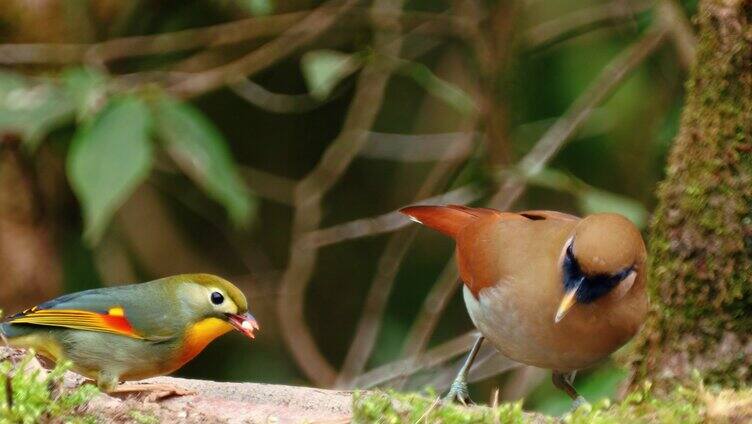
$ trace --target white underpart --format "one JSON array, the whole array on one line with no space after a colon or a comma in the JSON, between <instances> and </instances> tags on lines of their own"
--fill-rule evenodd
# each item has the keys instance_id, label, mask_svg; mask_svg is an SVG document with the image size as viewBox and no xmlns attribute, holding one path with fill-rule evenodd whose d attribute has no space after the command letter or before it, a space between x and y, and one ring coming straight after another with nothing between
<instances>
[{"instance_id":1,"label":"white underpart","mask_svg":"<svg viewBox=\"0 0 752 424\"><path fill-rule=\"evenodd\" d=\"M464 285L463 294L467 309L472 321L485 337L503 354L512 359L520 361L525 359L525 346L528 336L526 326L527 320L519 316L518 307L514 303L514 295L508 291L510 284L501 283L483 289L477 300L468 287Z\"/></svg>"}]
</instances>

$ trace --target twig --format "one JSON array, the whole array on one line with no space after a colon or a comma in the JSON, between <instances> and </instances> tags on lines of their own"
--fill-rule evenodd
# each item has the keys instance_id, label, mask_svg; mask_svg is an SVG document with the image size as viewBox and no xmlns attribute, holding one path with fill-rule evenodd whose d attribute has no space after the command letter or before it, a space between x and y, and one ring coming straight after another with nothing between
<instances>
[{"instance_id":1,"label":"twig","mask_svg":"<svg viewBox=\"0 0 752 424\"><path fill-rule=\"evenodd\" d=\"M352 388L352 378L362 372L373 349L381 326L382 317L401 262L408 250L417 233L417 228L410 228L404 231L393 234L390 238L379 260L375 276L372 282L355 332L355 336L349 348L336 383L337 388Z\"/></svg>"},{"instance_id":2,"label":"twig","mask_svg":"<svg viewBox=\"0 0 752 424\"><path fill-rule=\"evenodd\" d=\"M443 363L468 351L468 346L472 344L479 334L474 330L466 333L427 351L422 356L403 359L392 362L373 369L355 378L352 384L355 387L366 388L370 388L381 385L389 381L414 374L422 370L430 368Z\"/></svg>"},{"instance_id":3,"label":"twig","mask_svg":"<svg viewBox=\"0 0 752 424\"><path fill-rule=\"evenodd\" d=\"M475 362L468 375L468 383L473 383L478 382L507 371L523 366L522 364L511 360L501 355L497 352L496 348L490 345L486 345L481 349ZM433 387L439 390L444 390L449 388L456 377L457 371L464 361L464 353L470 350L471 343L463 352L463 356L454 361L446 363L432 369L430 374L425 378L412 378L404 388L411 390L426 386Z\"/></svg>"},{"instance_id":4,"label":"twig","mask_svg":"<svg viewBox=\"0 0 752 424\"><path fill-rule=\"evenodd\" d=\"M319 350L305 322L303 315L303 296L314 268L317 256L317 251L300 244L299 239L302 234L315 230L320 224L322 213L321 201L324 195L334 184L361 150L366 141L366 132L371 128L380 108L391 70L387 65L373 62L365 66L358 79L356 91L340 134L328 147L317 165L296 187L294 198L296 208L292 226L293 239L288 264L281 281L282 295L278 304L278 310L282 334L294 358L304 373L318 385L330 386L335 382L336 372ZM380 53L388 55L398 55L402 43L387 34L379 32L375 36L375 49ZM377 0L372 7L374 11L392 11L401 9L401 0ZM399 22L393 22L393 27L399 30Z\"/></svg>"},{"instance_id":5,"label":"twig","mask_svg":"<svg viewBox=\"0 0 752 424\"><path fill-rule=\"evenodd\" d=\"M303 19L310 12L304 11L259 18L250 18L202 28L189 29L163 34L118 38L94 44L64 44L60 43L48 44L8 44L0 45L0 63L8 65L13 64L67 64L85 61L102 65L114 60L137 56L143 56L176 52L193 49L225 45L255 38L275 35Z\"/></svg>"},{"instance_id":6,"label":"twig","mask_svg":"<svg viewBox=\"0 0 752 424\"><path fill-rule=\"evenodd\" d=\"M490 201L491 206L501 209L507 209L524 191L525 179L540 172L565 143L572 137L600 103L606 100L621 83L654 51L662 44L666 37L667 31L665 27L657 24L657 28L651 29L638 41L621 53L606 66L600 74L543 136L529 152L519 162L517 167L522 177L509 177Z\"/></svg>"},{"instance_id":7,"label":"twig","mask_svg":"<svg viewBox=\"0 0 752 424\"><path fill-rule=\"evenodd\" d=\"M322 101L314 98L308 93L298 95L273 93L262 86L248 79L245 79L234 84L229 87L234 93L248 102L256 106L265 110L277 113L294 113L296 114L309 112L336 98L335 96L330 96L325 100Z\"/></svg>"},{"instance_id":8,"label":"twig","mask_svg":"<svg viewBox=\"0 0 752 424\"><path fill-rule=\"evenodd\" d=\"M416 420L414 424L418 424L422 421L428 422L427 418L432 411L438 406L441 401L441 398L437 396L432 403L420 417Z\"/></svg>"},{"instance_id":9,"label":"twig","mask_svg":"<svg viewBox=\"0 0 752 424\"><path fill-rule=\"evenodd\" d=\"M407 357L417 355L425 349L436 326L441 318L441 314L446 306L462 283L458 281L458 273L455 261L450 259L426 298L419 313L408 334L402 353L403 357Z\"/></svg>"},{"instance_id":10,"label":"twig","mask_svg":"<svg viewBox=\"0 0 752 424\"><path fill-rule=\"evenodd\" d=\"M86 50L90 46L85 44L0 44L0 64L6 65L21 64L65 64L81 62Z\"/></svg>"},{"instance_id":11,"label":"twig","mask_svg":"<svg viewBox=\"0 0 752 424\"><path fill-rule=\"evenodd\" d=\"M255 194L282 204L289 205L293 205L293 193L296 181L270 173L246 166L240 166L240 170L244 177L246 184Z\"/></svg>"},{"instance_id":12,"label":"twig","mask_svg":"<svg viewBox=\"0 0 752 424\"><path fill-rule=\"evenodd\" d=\"M380 234L397 230L410 225L411 221L395 210L391 212L373 217L358 219L323 229L315 230L302 234L299 242L301 247L311 249L333 244L348 240ZM470 203L481 198L483 191L475 185L466 185L448 192L418 201L412 204L435 204L440 203L465 204Z\"/></svg>"},{"instance_id":13,"label":"twig","mask_svg":"<svg viewBox=\"0 0 752 424\"><path fill-rule=\"evenodd\" d=\"M467 155L472 147L475 134L458 132L450 133L428 134L392 134L371 132L368 136L368 142L359 155L367 158L392 160L406 162L420 162L442 160L453 160ZM451 152L447 153L451 145Z\"/></svg>"},{"instance_id":14,"label":"twig","mask_svg":"<svg viewBox=\"0 0 752 424\"><path fill-rule=\"evenodd\" d=\"M512 401L526 398L548 375L548 371L543 369L529 366L524 366L512 371L505 380L508 384L505 384L502 394L503 399Z\"/></svg>"},{"instance_id":15,"label":"twig","mask_svg":"<svg viewBox=\"0 0 752 424\"><path fill-rule=\"evenodd\" d=\"M197 73L167 88L175 95L186 98L194 97L208 91L219 88L227 84L233 84L275 63L294 52L301 46L315 39L333 25L339 17L357 4L357 0L347 0L343 2L330 0L309 14L278 37L268 42L257 49L238 59L227 64L205 71Z\"/></svg>"},{"instance_id":16,"label":"twig","mask_svg":"<svg viewBox=\"0 0 752 424\"><path fill-rule=\"evenodd\" d=\"M102 64L121 58L171 53L193 49L213 47L236 43L247 40L272 36L276 35L303 20L311 12L301 11L258 18L249 18L222 24L201 28L182 30L164 34L128 37L109 40L94 45L86 51L85 58L87 62Z\"/></svg>"},{"instance_id":17,"label":"twig","mask_svg":"<svg viewBox=\"0 0 752 424\"><path fill-rule=\"evenodd\" d=\"M499 388L495 387L492 393L491 398L491 407L493 411L493 414L494 424L501 424L500 422L500 418L498 413L499 399Z\"/></svg>"},{"instance_id":18,"label":"twig","mask_svg":"<svg viewBox=\"0 0 752 424\"><path fill-rule=\"evenodd\" d=\"M689 21L679 4L674 0L660 0L656 7L658 16L669 30L669 33L675 45L682 64L685 68L689 68L694 60L697 42L696 37Z\"/></svg>"},{"instance_id":19,"label":"twig","mask_svg":"<svg viewBox=\"0 0 752 424\"><path fill-rule=\"evenodd\" d=\"M222 46L260 38L275 36L303 20L311 12L307 11L300 11L263 17L254 17L216 25L182 30L161 34L117 38L93 44L77 43L34 43L0 44L0 64L10 65L21 64L69 64L85 62L102 65L112 61L134 57L171 53ZM358 8L347 11L348 19L336 25L348 28L370 27L387 29L396 18L408 28L423 26L415 29L418 34L455 34L461 37L474 27L475 23L459 19L450 15L427 12L389 13L381 11L370 11L367 20L361 19L364 13ZM437 22L438 25L422 26L428 22ZM300 31L310 31L302 27Z\"/></svg>"},{"instance_id":20,"label":"twig","mask_svg":"<svg viewBox=\"0 0 752 424\"><path fill-rule=\"evenodd\" d=\"M633 20L636 13L644 12L654 5L654 1L641 1L636 3L626 2L622 0L615 0L608 3L590 7L572 12L552 20L537 25L524 31L523 37L525 46L529 50L540 50L562 41L591 31L607 25L619 24Z\"/></svg>"}]
</instances>

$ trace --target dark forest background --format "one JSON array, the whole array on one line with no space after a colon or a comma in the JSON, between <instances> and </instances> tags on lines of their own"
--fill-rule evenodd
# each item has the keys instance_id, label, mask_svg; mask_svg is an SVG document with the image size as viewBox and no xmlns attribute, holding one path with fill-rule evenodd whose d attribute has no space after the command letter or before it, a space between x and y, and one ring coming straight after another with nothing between
<instances>
[{"instance_id":1,"label":"dark forest background","mask_svg":"<svg viewBox=\"0 0 752 424\"><path fill-rule=\"evenodd\" d=\"M515 209L554 209L577 214L619 210L645 230L669 146L678 129L687 69L695 49L690 18L696 11L695 1L391 0L356 1L246 0L36 1L6 0L0 7L0 266L4 271L0 308L11 313L60 293L190 272L215 272L242 286L263 329L253 344L234 334L219 339L177 374L204 379L348 387L446 385L440 378L455 369L471 327L455 282L451 242L440 235L412 226L394 211L415 202L476 204ZM556 414L568 408L569 401L551 387L546 372L489 359L473 395L482 400L498 385L505 400L526 397L526 407ZM587 399L614 395L626 372L609 362L582 375L577 386ZM390 370L389 365L427 350L436 361L420 375Z\"/></svg>"}]
</instances>

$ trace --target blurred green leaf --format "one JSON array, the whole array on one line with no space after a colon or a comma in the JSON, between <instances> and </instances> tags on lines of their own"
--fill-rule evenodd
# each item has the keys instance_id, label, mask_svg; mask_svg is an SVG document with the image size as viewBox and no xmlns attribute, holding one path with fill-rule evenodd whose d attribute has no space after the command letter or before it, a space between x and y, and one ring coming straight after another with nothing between
<instances>
[{"instance_id":1,"label":"blurred green leaf","mask_svg":"<svg viewBox=\"0 0 752 424\"><path fill-rule=\"evenodd\" d=\"M190 177L211 197L222 204L227 210L231 220L237 225L241 226L247 224L255 209L255 201L240 177L227 143L223 137L210 121L199 111L191 105L163 96L155 102L158 135L165 142L167 151L186 174Z\"/></svg>"},{"instance_id":2,"label":"blurred green leaf","mask_svg":"<svg viewBox=\"0 0 752 424\"><path fill-rule=\"evenodd\" d=\"M647 223L648 213L645 207L636 200L623 196L597 189L592 188L582 192L578 197L580 208L587 214L606 212L610 212L622 214L633 222L640 229L644 228Z\"/></svg>"},{"instance_id":3,"label":"blurred green leaf","mask_svg":"<svg viewBox=\"0 0 752 424\"><path fill-rule=\"evenodd\" d=\"M358 57L331 50L314 50L304 54L301 59L301 68L311 96L319 100L323 100L327 98L340 81L353 73L360 67L361 61Z\"/></svg>"},{"instance_id":4,"label":"blurred green leaf","mask_svg":"<svg viewBox=\"0 0 752 424\"><path fill-rule=\"evenodd\" d=\"M445 102L459 112L463 114L468 114L478 109L473 98L458 86L438 77L426 66L420 63L400 60L401 66L399 69L401 73L411 78L429 93L435 97Z\"/></svg>"},{"instance_id":5,"label":"blurred green leaf","mask_svg":"<svg viewBox=\"0 0 752 424\"><path fill-rule=\"evenodd\" d=\"M0 72L0 98L5 99L6 97L12 90L25 88L26 84L25 80L21 75L10 72Z\"/></svg>"},{"instance_id":6,"label":"blurred green leaf","mask_svg":"<svg viewBox=\"0 0 752 424\"><path fill-rule=\"evenodd\" d=\"M62 75L62 80L68 95L75 105L77 119L82 122L92 118L103 105L106 100L106 79L105 75L95 69L94 68L72 68L65 71Z\"/></svg>"},{"instance_id":7,"label":"blurred green leaf","mask_svg":"<svg viewBox=\"0 0 752 424\"><path fill-rule=\"evenodd\" d=\"M140 99L134 96L127 96L111 100L92 120L79 128L73 139L67 159L67 172L70 183L82 206L85 226L84 237L90 245L97 242L115 212L139 184L148 176L152 162L152 146L149 139L152 126L152 119L147 105Z\"/></svg>"},{"instance_id":8,"label":"blurred green leaf","mask_svg":"<svg viewBox=\"0 0 752 424\"><path fill-rule=\"evenodd\" d=\"M242 0L241 5L249 11L252 15L257 16L266 16L272 14L274 11L274 0Z\"/></svg>"},{"instance_id":9,"label":"blurred green leaf","mask_svg":"<svg viewBox=\"0 0 752 424\"><path fill-rule=\"evenodd\" d=\"M7 72L0 72L0 134L5 133L16 134L23 139L25 146L31 150L35 149L48 132L72 118L74 109L60 88L49 82L43 82L31 84L23 78L15 74Z\"/></svg>"}]
</instances>

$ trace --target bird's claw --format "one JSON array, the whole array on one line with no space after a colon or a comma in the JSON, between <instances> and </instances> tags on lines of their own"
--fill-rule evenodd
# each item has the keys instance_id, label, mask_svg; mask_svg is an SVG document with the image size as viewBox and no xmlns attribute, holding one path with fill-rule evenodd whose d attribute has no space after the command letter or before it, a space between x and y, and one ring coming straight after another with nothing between
<instances>
[{"instance_id":1,"label":"bird's claw","mask_svg":"<svg viewBox=\"0 0 752 424\"><path fill-rule=\"evenodd\" d=\"M571 410L569 411L573 412L582 406L589 405L589 403L584 397L580 395L575 398L572 403Z\"/></svg>"},{"instance_id":2,"label":"bird's claw","mask_svg":"<svg viewBox=\"0 0 752 424\"><path fill-rule=\"evenodd\" d=\"M448 402L458 402L464 406L466 406L474 404L469 395L469 390L466 382L459 380L455 380L446 396L443 399L443 401Z\"/></svg>"},{"instance_id":3,"label":"bird's claw","mask_svg":"<svg viewBox=\"0 0 752 424\"><path fill-rule=\"evenodd\" d=\"M121 385L113 390L108 392L111 396L125 397L132 396L140 397L147 401L155 402L173 397L177 397L195 395L195 391L178 386L169 384L151 383L145 384L127 384Z\"/></svg>"}]
</instances>

